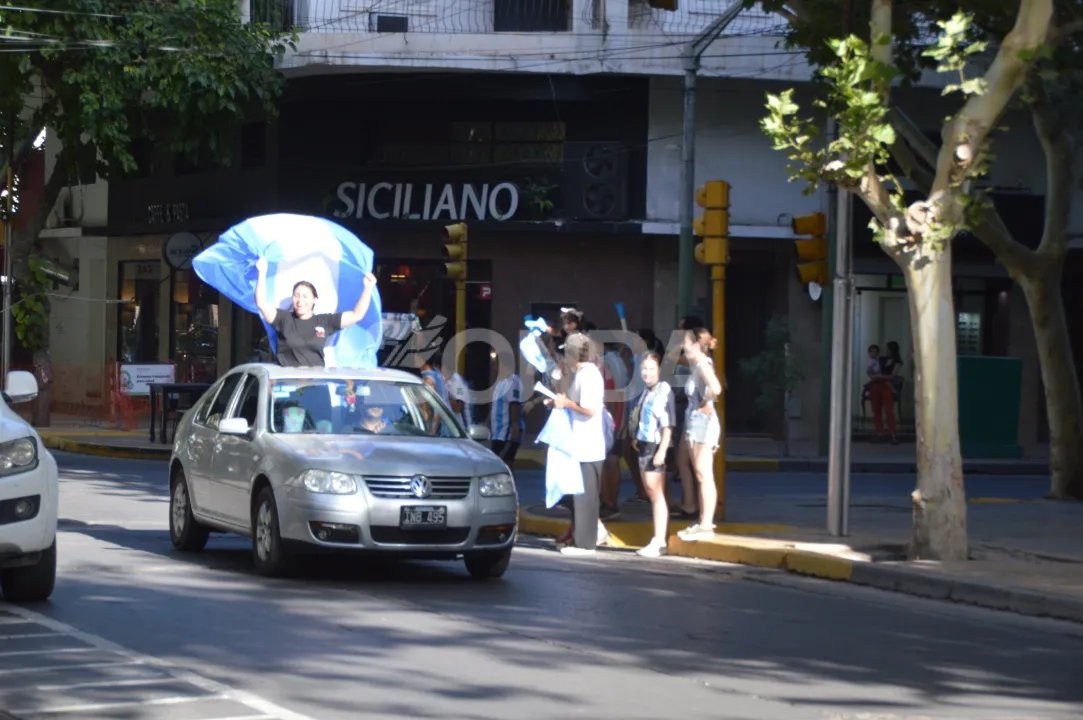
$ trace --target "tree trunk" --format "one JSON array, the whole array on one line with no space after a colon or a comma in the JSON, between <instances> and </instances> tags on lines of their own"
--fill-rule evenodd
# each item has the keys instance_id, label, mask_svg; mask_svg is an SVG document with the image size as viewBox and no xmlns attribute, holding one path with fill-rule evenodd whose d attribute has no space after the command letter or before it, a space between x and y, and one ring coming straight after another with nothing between
<instances>
[{"instance_id":1,"label":"tree trunk","mask_svg":"<svg viewBox=\"0 0 1083 720\"><path fill-rule=\"evenodd\" d=\"M41 201L29 216L18 218L13 227L11 252L12 277L17 281L30 275L29 263L30 257L38 243L39 236L62 191L67 184L64 164L66 152L62 151L57 158L53 172L46 179ZM41 347L25 354L32 357L35 373L39 382L39 401L34 404L32 424L37 427L48 427L52 423L50 410L52 376L49 350L50 336L47 328ZM51 305L47 296L41 299L48 315ZM12 318L11 340L13 345L18 342L14 332L14 318ZM16 355L14 346L12 356Z\"/></svg>"},{"instance_id":2,"label":"tree trunk","mask_svg":"<svg viewBox=\"0 0 1083 720\"><path fill-rule=\"evenodd\" d=\"M911 559L964 560L968 558L967 513L959 438L956 351L956 320L952 290L952 266L950 245L942 252L912 259L902 265L907 282L915 358L915 406L917 445L917 483L913 495L913 524L909 554Z\"/></svg>"},{"instance_id":3,"label":"tree trunk","mask_svg":"<svg viewBox=\"0 0 1083 720\"><path fill-rule=\"evenodd\" d=\"M1058 263L1044 263L1041 273L1034 277L1019 276L1018 281L1024 292L1034 331L1045 394L1050 434L1050 448L1051 496L1058 499L1083 499L1083 408L1066 319L1062 291L1062 265Z\"/></svg>"}]
</instances>

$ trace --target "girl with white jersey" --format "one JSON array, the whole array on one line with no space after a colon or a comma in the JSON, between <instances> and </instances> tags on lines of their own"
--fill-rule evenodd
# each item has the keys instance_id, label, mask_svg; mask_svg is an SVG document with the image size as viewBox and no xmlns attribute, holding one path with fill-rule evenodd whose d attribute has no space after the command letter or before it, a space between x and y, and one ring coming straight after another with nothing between
<instances>
[{"instance_id":1,"label":"girl with white jersey","mask_svg":"<svg viewBox=\"0 0 1083 720\"><path fill-rule=\"evenodd\" d=\"M666 467L666 456L676 422L675 397L668 383L660 380L661 355L649 351L639 362L644 388L631 414L629 426L632 435L631 442L638 458L638 464L652 509L654 529L654 536L649 544L636 553L642 556L657 557L666 552L667 542L668 507L665 497Z\"/></svg>"},{"instance_id":2,"label":"girl with white jersey","mask_svg":"<svg viewBox=\"0 0 1083 720\"><path fill-rule=\"evenodd\" d=\"M691 497L693 478L699 486L699 500L700 516L698 522L677 534L685 541L694 541L712 537L715 533L714 516L717 503L717 494L713 474L713 456L719 446L721 431L719 418L713 405L722 392L722 387L709 354L717 342L706 328L697 328L686 333L683 349L689 367L689 376L685 388L688 402L682 447L686 452L679 453L678 460L686 500Z\"/></svg>"}]
</instances>

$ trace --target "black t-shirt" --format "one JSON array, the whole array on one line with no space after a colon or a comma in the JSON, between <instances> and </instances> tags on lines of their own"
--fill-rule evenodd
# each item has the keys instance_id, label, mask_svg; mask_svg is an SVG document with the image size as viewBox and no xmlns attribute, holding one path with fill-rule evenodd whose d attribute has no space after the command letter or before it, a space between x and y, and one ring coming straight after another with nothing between
<instances>
[{"instance_id":1,"label":"black t-shirt","mask_svg":"<svg viewBox=\"0 0 1083 720\"><path fill-rule=\"evenodd\" d=\"M881 374L889 376L893 374L896 367L902 365L902 361L897 361L890 356L885 356L880 358Z\"/></svg>"},{"instance_id":2,"label":"black t-shirt","mask_svg":"<svg viewBox=\"0 0 1083 720\"><path fill-rule=\"evenodd\" d=\"M324 367L324 347L330 336L341 329L342 313L324 314L317 314L305 319L298 318L293 312L279 309L272 325L278 336L278 346L277 357L280 365L290 367Z\"/></svg>"}]
</instances>

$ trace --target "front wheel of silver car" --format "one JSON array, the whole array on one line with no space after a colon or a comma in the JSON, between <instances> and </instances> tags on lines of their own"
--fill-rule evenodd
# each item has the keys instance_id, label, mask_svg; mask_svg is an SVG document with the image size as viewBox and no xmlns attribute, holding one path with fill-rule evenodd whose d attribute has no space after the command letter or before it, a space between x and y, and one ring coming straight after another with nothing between
<instances>
[{"instance_id":1,"label":"front wheel of silver car","mask_svg":"<svg viewBox=\"0 0 1083 720\"><path fill-rule=\"evenodd\" d=\"M170 535L173 546L178 550L185 552L198 552L204 549L208 541L210 532L208 528L197 521L194 516L192 510L191 496L184 472L178 469L173 479L170 498Z\"/></svg>"},{"instance_id":2,"label":"front wheel of silver car","mask_svg":"<svg viewBox=\"0 0 1083 720\"><path fill-rule=\"evenodd\" d=\"M473 578L481 580L501 578L508 569L513 549L509 548L507 550L494 552L476 552L465 555L464 560L467 570Z\"/></svg>"},{"instance_id":3,"label":"front wheel of silver car","mask_svg":"<svg viewBox=\"0 0 1083 720\"><path fill-rule=\"evenodd\" d=\"M32 565L10 568L0 572L0 591L7 602L16 603L39 602L49 599L55 586L57 559L56 542L54 538L52 545L41 553L39 561Z\"/></svg>"},{"instance_id":4,"label":"front wheel of silver car","mask_svg":"<svg viewBox=\"0 0 1083 720\"><path fill-rule=\"evenodd\" d=\"M272 489L268 486L261 489L253 505L252 522L253 556L255 569L258 574L266 576L280 576L287 572L289 559L281 537L277 507Z\"/></svg>"}]
</instances>

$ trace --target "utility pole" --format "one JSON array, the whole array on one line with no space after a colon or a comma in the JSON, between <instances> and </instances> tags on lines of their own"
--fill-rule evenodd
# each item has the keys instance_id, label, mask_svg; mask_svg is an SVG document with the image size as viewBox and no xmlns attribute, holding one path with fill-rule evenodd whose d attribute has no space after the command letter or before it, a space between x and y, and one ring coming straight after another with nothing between
<instances>
[{"instance_id":1,"label":"utility pole","mask_svg":"<svg viewBox=\"0 0 1083 720\"><path fill-rule=\"evenodd\" d=\"M854 284L852 272L852 194L844 188L837 188L835 230L836 235L832 290L833 300L832 315L830 419L830 445L828 459L828 494L827 523L831 536L847 536L849 532L849 510L851 457L854 309ZM844 37L851 35L855 16L854 0L845 0L843 17ZM837 134L837 123L832 123L834 131L828 142Z\"/></svg>"},{"instance_id":2,"label":"utility pole","mask_svg":"<svg viewBox=\"0 0 1083 720\"><path fill-rule=\"evenodd\" d=\"M706 29L685 47L682 57L682 64L684 72L682 154L679 191L679 246L678 269L678 318L692 313L693 273L695 268L693 223L695 184L695 117L697 76L702 54L721 34L743 9L743 2L737 0Z\"/></svg>"}]
</instances>

